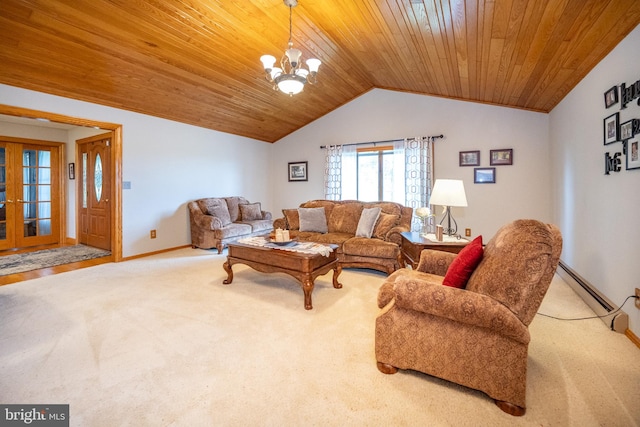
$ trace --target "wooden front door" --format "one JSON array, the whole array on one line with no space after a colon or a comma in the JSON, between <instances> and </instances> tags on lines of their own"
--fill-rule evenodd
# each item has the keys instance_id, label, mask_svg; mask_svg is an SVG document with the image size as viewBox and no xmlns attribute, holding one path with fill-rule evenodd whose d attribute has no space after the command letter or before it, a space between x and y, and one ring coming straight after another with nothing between
<instances>
[{"instance_id":1,"label":"wooden front door","mask_svg":"<svg viewBox=\"0 0 640 427\"><path fill-rule=\"evenodd\" d=\"M110 157L111 133L96 136L77 141L78 155L78 167L76 173L78 181L78 197L79 243L111 251L111 172Z\"/></svg>"},{"instance_id":2,"label":"wooden front door","mask_svg":"<svg viewBox=\"0 0 640 427\"><path fill-rule=\"evenodd\" d=\"M30 143L26 139L22 144L18 138L5 138L8 140L0 141L0 250L22 248L60 243L60 189L61 185L60 162L60 146L36 142Z\"/></svg>"}]
</instances>

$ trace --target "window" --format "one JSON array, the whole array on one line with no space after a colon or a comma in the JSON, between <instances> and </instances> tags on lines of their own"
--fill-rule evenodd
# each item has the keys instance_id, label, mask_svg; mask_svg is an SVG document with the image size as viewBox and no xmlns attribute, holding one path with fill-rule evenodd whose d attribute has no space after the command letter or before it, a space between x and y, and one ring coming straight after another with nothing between
<instances>
[{"instance_id":1,"label":"window","mask_svg":"<svg viewBox=\"0 0 640 427\"><path fill-rule=\"evenodd\" d=\"M392 172L394 163L392 146L383 147L363 148L357 150L357 200L366 201L377 201L392 200L393 178Z\"/></svg>"}]
</instances>

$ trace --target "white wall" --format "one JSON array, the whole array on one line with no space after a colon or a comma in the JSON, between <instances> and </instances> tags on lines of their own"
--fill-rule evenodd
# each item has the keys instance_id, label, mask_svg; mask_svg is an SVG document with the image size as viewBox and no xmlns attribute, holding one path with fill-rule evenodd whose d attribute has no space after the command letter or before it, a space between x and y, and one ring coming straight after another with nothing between
<instances>
[{"instance_id":1,"label":"white wall","mask_svg":"<svg viewBox=\"0 0 640 427\"><path fill-rule=\"evenodd\" d=\"M307 200L323 197L324 150L319 149L320 145L386 140L414 136L444 135L444 139L435 140L435 178L463 179L469 206L465 208L454 208L453 213L458 222L458 229L471 228L473 236L482 235L487 242L501 225L518 218L533 218L548 222L552 218L549 169L548 116L544 114L515 109L427 96L376 89L365 94L275 143L272 152L272 171L274 192L272 204L280 217L281 209L295 207ZM481 150L481 167L489 167L489 149L514 148L514 166L496 166L496 184L473 184L473 167L459 167L459 151ZM287 163L296 161L309 161L309 182L287 182ZM321 90L320 86L309 90Z\"/></svg>"},{"instance_id":2,"label":"white wall","mask_svg":"<svg viewBox=\"0 0 640 427\"><path fill-rule=\"evenodd\" d=\"M0 99L3 104L93 120L114 123L123 124L123 180L131 182L131 190L123 190L123 256L126 257L190 244L189 224L186 203L199 197L241 195L252 201L260 201L265 209L270 210L268 198L270 190L267 160L270 152L271 144L140 114L8 86L0 84ZM157 229L157 239L149 239L150 229ZM67 144L67 161L72 161L73 155ZM74 212L75 206L67 206L67 212ZM67 224L68 230L75 230L75 224ZM57 140L58 136L51 138L40 138Z\"/></svg>"},{"instance_id":3,"label":"white wall","mask_svg":"<svg viewBox=\"0 0 640 427\"><path fill-rule=\"evenodd\" d=\"M640 260L640 225L638 218L640 211L640 169L625 170L623 155L622 171L604 175L604 152L622 152L622 142L603 145L603 119L619 110L621 123L633 118L640 119L640 109L636 100L621 111L619 103L606 110L603 93L613 86L624 82L628 86L640 79L640 58L637 53L640 42L640 25L628 36L593 70L574 88L550 114L550 134L554 183L555 220L562 228L564 239L563 260L616 304L621 304L628 295L634 295L634 287L640 287L640 275L634 264ZM640 337L640 313L630 300L624 308L630 317L630 329Z\"/></svg>"}]
</instances>

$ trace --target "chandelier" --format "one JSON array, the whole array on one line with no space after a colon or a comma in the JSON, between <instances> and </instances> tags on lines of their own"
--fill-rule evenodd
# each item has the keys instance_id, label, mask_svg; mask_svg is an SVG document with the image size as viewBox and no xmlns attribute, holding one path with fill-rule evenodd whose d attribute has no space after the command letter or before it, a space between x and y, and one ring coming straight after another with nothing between
<instances>
[{"instance_id":1,"label":"chandelier","mask_svg":"<svg viewBox=\"0 0 640 427\"><path fill-rule=\"evenodd\" d=\"M263 55L260 59L264 67L267 81L273 84L273 88L291 96L299 93L303 90L306 83L315 84L317 72L320 65L321 61L315 58L311 58L306 61L307 69L302 67L301 62L302 51L293 48L292 35L292 8L298 4L297 0L283 0L285 5L289 7L290 12L289 21L289 36L288 47L281 59L280 63L280 67L273 67L277 59L271 55Z\"/></svg>"}]
</instances>

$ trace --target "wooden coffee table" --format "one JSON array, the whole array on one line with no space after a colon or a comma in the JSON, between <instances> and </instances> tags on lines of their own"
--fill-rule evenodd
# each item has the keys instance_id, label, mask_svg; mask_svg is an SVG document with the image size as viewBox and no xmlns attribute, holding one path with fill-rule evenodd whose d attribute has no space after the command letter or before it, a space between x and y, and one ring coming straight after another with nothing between
<instances>
[{"instance_id":1,"label":"wooden coffee table","mask_svg":"<svg viewBox=\"0 0 640 427\"><path fill-rule=\"evenodd\" d=\"M233 277L232 265L237 264L244 264L260 272L269 273L279 272L288 274L300 282L304 293L304 305L307 310L312 310L312 300L311 296L314 286L314 281L318 276L323 275L333 269L333 287L338 289L343 287L337 280L341 272L341 266L337 263L335 248L338 246L332 245L334 249L328 257L318 254L309 254L278 249L274 248L250 245L237 242L228 244L228 257L223 267L229 276L222 283L226 285L231 284Z\"/></svg>"}]
</instances>

